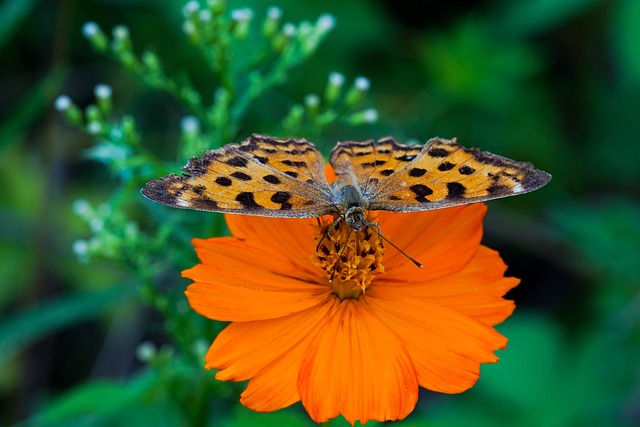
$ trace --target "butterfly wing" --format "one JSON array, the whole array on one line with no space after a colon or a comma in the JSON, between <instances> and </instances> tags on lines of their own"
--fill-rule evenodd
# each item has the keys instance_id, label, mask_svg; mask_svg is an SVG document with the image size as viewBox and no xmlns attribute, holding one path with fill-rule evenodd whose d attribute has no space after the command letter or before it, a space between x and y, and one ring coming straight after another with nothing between
<instances>
[{"instance_id":1,"label":"butterfly wing","mask_svg":"<svg viewBox=\"0 0 640 427\"><path fill-rule=\"evenodd\" d=\"M189 209L272 217L317 217L334 211L330 187L324 175L324 162L321 154L313 144L303 139L278 139L261 135L253 135L240 144L230 144L216 150L205 151L202 157L192 158L182 170L189 175L180 176L173 174L148 182L141 192L145 197L164 205Z\"/></svg>"},{"instance_id":2,"label":"butterfly wing","mask_svg":"<svg viewBox=\"0 0 640 427\"><path fill-rule=\"evenodd\" d=\"M434 137L424 145L407 146L387 137L377 143L368 142L365 149L360 143L343 143L335 148L331 156L331 164L342 173L355 175L369 203L369 209L405 212L428 210L495 199L530 192L543 186L551 180L551 175L535 168L530 163L520 162L479 150L465 148L453 141ZM359 156L360 150L368 152ZM376 145L383 145L382 152Z\"/></svg>"},{"instance_id":3,"label":"butterfly wing","mask_svg":"<svg viewBox=\"0 0 640 427\"><path fill-rule=\"evenodd\" d=\"M370 140L361 142L349 141L337 143L330 155L330 162L338 179L343 182L350 183L357 183L360 187L364 196L369 198L380 184L415 158L421 151L422 146L400 144L392 138L385 138L378 141Z\"/></svg>"}]
</instances>

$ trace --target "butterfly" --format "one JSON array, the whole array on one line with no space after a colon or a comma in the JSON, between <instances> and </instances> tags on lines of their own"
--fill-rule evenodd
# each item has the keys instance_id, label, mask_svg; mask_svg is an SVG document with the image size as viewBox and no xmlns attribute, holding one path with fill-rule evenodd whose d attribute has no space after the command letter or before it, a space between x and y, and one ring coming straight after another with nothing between
<instances>
[{"instance_id":1,"label":"butterfly","mask_svg":"<svg viewBox=\"0 0 640 427\"><path fill-rule=\"evenodd\" d=\"M519 162L473 148L464 148L453 139L432 138L425 145L404 145L389 137L378 140L337 142L328 159L338 179L330 184L325 177L325 163L322 155L314 144L304 139L279 138L255 134L239 144L229 144L219 149L206 151L201 157L191 158L182 170L187 174L179 175L173 174L149 181L141 191L145 197L161 204L174 207L226 213L286 218L312 218L331 214L357 232L373 224L366 220L366 211L416 212L484 201L535 191L550 181L551 175L525 162Z\"/></svg>"}]
</instances>

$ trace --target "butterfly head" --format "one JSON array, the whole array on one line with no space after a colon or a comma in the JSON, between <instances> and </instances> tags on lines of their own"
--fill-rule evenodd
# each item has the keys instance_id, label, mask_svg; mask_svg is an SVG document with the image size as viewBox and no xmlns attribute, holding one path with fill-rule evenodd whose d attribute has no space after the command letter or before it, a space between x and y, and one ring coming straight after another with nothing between
<instances>
[{"instance_id":1,"label":"butterfly head","mask_svg":"<svg viewBox=\"0 0 640 427\"><path fill-rule=\"evenodd\" d=\"M369 225L365 214L368 209L368 203L356 186L349 184L344 184L341 182L337 182L335 187L331 187L335 198L335 205L340 216L351 230L356 231L361 231Z\"/></svg>"},{"instance_id":2,"label":"butterfly head","mask_svg":"<svg viewBox=\"0 0 640 427\"><path fill-rule=\"evenodd\" d=\"M363 208L359 206L355 206L349 208L344 215L345 222L349 228L355 231L360 231L369 225L369 220L368 222L365 216L365 212Z\"/></svg>"}]
</instances>

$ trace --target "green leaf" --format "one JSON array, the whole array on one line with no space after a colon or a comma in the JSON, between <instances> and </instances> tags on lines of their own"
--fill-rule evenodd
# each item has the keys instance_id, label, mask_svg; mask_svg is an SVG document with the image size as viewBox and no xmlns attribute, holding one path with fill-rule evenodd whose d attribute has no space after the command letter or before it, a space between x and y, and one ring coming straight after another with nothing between
<instances>
[{"instance_id":1,"label":"green leaf","mask_svg":"<svg viewBox=\"0 0 640 427\"><path fill-rule=\"evenodd\" d=\"M632 80L637 83L640 82L640 48L640 33L638 30L638 22L640 22L640 1L636 0L624 0L616 2L611 25L613 40L618 56L622 66L618 68L625 77Z\"/></svg>"},{"instance_id":2,"label":"green leaf","mask_svg":"<svg viewBox=\"0 0 640 427\"><path fill-rule=\"evenodd\" d=\"M507 2L508 7L505 19L506 24L509 29L519 34L528 34L549 31L564 24L569 20L588 9L601 0L521 0L519 1Z\"/></svg>"},{"instance_id":3,"label":"green leaf","mask_svg":"<svg viewBox=\"0 0 640 427\"><path fill-rule=\"evenodd\" d=\"M5 0L0 6L0 47L4 46L11 38L13 34L23 21L34 8L38 2L38 0Z\"/></svg>"},{"instance_id":4,"label":"green leaf","mask_svg":"<svg viewBox=\"0 0 640 427\"><path fill-rule=\"evenodd\" d=\"M137 288L132 285L126 285L100 292L62 297L58 299L5 319L0 324L0 364L29 344L55 331L83 320L95 317L111 307L129 299L135 294Z\"/></svg>"},{"instance_id":5,"label":"green leaf","mask_svg":"<svg viewBox=\"0 0 640 427\"><path fill-rule=\"evenodd\" d=\"M296 427L305 427L318 426L311 419L306 416L302 416L300 412L296 412L290 408L270 413L257 413L243 407L239 407L237 412L233 418L226 425L229 427L241 427L245 426L260 427L277 427L281 426Z\"/></svg>"},{"instance_id":6,"label":"green leaf","mask_svg":"<svg viewBox=\"0 0 640 427\"><path fill-rule=\"evenodd\" d=\"M148 371L126 382L104 381L88 383L80 386L63 396L46 405L44 409L25 422L24 426L37 426L41 427L52 426L112 426L116 420L124 416L126 410L132 407L141 407L145 405L144 397L153 390L158 380L156 374L152 371ZM163 412L161 405L155 405L155 412ZM142 425L137 423L129 425Z\"/></svg>"},{"instance_id":7,"label":"green leaf","mask_svg":"<svg viewBox=\"0 0 640 427\"><path fill-rule=\"evenodd\" d=\"M11 108L11 112L5 116L0 124L0 148L12 142L38 119L47 108L52 108L53 101L62 83L65 73L60 69L54 69L28 93ZM2 13L0 10L0 21L2 18Z\"/></svg>"}]
</instances>

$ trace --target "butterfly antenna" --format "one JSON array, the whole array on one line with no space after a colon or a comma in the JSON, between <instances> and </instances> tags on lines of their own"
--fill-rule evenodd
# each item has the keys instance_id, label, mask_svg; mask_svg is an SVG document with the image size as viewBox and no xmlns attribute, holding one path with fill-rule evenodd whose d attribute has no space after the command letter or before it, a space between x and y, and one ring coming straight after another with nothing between
<instances>
[{"instance_id":1,"label":"butterfly antenna","mask_svg":"<svg viewBox=\"0 0 640 427\"><path fill-rule=\"evenodd\" d=\"M335 264L333 270L329 279L329 283L332 283L336 274L340 260L348 245L348 242L351 235L354 229L350 229L349 233L346 239L342 248L341 249Z\"/></svg>"},{"instance_id":2,"label":"butterfly antenna","mask_svg":"<svg viewBox=\"0 0 640 427\"><path fill-rule=\"evenodd\" d=\"M423 265L405 252L388 239L379 231L379 227L377 223L372 223L374 224L367 224L367 226L378 234L384 241L388 243L397 250L408 259L415 264L418 268L423 268Z\"/></svg>"}]
</instances>

